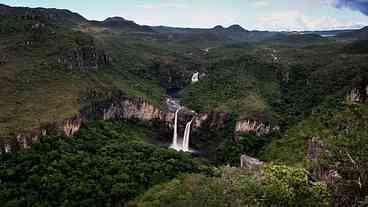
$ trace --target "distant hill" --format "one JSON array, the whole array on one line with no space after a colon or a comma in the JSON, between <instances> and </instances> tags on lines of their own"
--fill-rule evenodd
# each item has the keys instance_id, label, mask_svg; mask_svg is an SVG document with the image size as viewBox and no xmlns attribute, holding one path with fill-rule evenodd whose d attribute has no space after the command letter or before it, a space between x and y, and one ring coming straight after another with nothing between
<instances>
[{"instance_id":1,"label":"distant hill","mask_svg":"<svg viewBox=\"0 0 368 207\"><path fill-rule=\"evenodd\" d=\"M346 33L354 31L353 29L347 29L345 30L331 30L315 31L304 31L301 33L306 34L317 34L323 37L332 37L340 35Z\"/></svg>"},{"instance_id":2,"label":"distant hill","mask_svg":"<svg viewBox=\"0 0 368 207\"><path fill-rule=\"evenodd\" d=\"M17 7L11 7L0 3L0 18L8 17L6 16L16 18L20 20L35 20L39 21L43 23L47 22L51 22L61 24L78 24L87 21L84 17L76 13L63 9L58 9L50 8L52 9L40 8Z\"/></svg>"},{"instance_id":3,"label":"distant hill","mask_svg":"<svg viewBox=\"0 0 368 207\"><path fill-rule=\"evenodd\" d=\"M357 30L356 30L349 32L343 33L338 35L338 37L343 38L348 38L355 39L364 40L368 39L368 26L361 29Z\"/></svg>"},{"instance_id":4,"label":"distant hill","mask_svg":"<svg viewBox=\"0 0 368 207\"><path fill-rule=\"evenodd\" d=\"M302 46L311 43L313 43L324 40L325 38L317 34L294 34L280 33L267 40L267 42L275 42L282 43L295 46Z\"/></svg>"},{"instance_id":5,"label":"distant hill","mask_svg":"<svg viewBox=\"0 0 368 207\"><path fill-rule=\"evenodd\" d=\"M90 24L97 26L105 27L113 29L122 30L129 32L146 32L153 33L154 31L148 26L142 26L138 24L133 21L124 19L125 18L119 17L110 17L102 21L89 21Z\"/></svg>"},{"instance_id":6,"label":"distant hill","mask_svg":"<svg viewBox=\"0 0 368 207\"><path fill-rule=\"evenodd\" d=\"M159 33L163 34L167 34L186 35L186 36L190 35L194 38L201 36L206 36L212 39L219 39L238 42L238 41L242 42L246 42L248 41L252 42L257 41L261 41L269 38L275 36L279 32L257 31L249 31L245 29L239 25L235 24L230 26L226 28L220 25L218 25L212 28L188 28L172 27L160 26L152 27L153 30Z\"/></svg>"}]
</instances>

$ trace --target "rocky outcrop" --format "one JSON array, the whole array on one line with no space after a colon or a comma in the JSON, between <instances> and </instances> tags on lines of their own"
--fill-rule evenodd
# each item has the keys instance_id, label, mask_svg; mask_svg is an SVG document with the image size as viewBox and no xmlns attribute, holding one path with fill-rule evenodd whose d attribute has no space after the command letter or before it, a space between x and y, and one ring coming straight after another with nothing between
<instances>
[{"instance_id":1,"label":"rocky outcrop","mask_svg":"<svg viewBox=\"0 0 368 207\"><path fill-rule=\"evenodd\" d=\"M313 137L307 140L307 156L306 154L307 159L311 166L312 174L315 177L319 180L321 180L329 184L332 184L336 182L340 177L340 176L337 171L329 166L324 166L326 165L321 164L323 157L328 155L328 150L326 146L320 138L316 137Z\"/></svg>"},{"instance_id":2,"label":"rocky outcrop","mask_svg":"<svg viewBox=\"0 0 368 207\"><path fill-rule=\"evenodd\" d=\"M71 118L69 118L61 122L52 123L34 130L28 133L19 134L15 137L9 138L0 138L0 153L11 152L29 148L34 143L38 142L40 136L48 134L57 135L63 135L67 137L71 137L85 124L89 122L101 120L122 120L135 119L148 122L155 121L162 122L171 127L174 117L174 113L168 111L164 111L141 98L132 98L122 94L118 94L105 101L97 102L89 106L82 109L79 114Z\"/></svg>"},{"instance_id":3,"label":"rocky outcrop","mask_svg":"<svg viewBox=\"0 0 368 207\"><path fill-rule=\"evenodd\" d=\"M30 132L26 133L21 133L19 134L14 137L0 137L0 154L5 153L15 152L20 150L29 149L33 143L35 143L39 141L39 137L43 135L46 135L47 130L45 129L35 129Z\"/></svg>"},{"instance_id":4,"label":"rocky outcrop","mask_svg":"<svg viewBox=\"0 0 368 207\"><path fill-rule=\"evenodd\" d=\"M229 120L230 116L228 113L224 112L209 112L205 113L202 113L195 117L193 128L199 128L204 127L205 124L207 128L214 130L224 129L222 128L224 128L227 121Z\"/></svg>"},{"instance_id":5,"label":"rocky outcrop","mask_svg":"<svg viewBox=\"0 0 368 207\"><path fill-rule=\"evenodd\" d=\"M351 89L347 97L348 102L356 104L361 103L367 103L368 101L368 84L366 85L362 85L362 86Z\"/></svg>"},{"instance_id":6,"label":"rocky outcrop","mask_svg":"<svg viewBox=\"0 0 368 207\"><path fill-rule=\"evenodd\" d=\"M259 121L247 120L240 120L236 122L235 131L235 133L239 134L246 133L253 133L257 135L258 136L265 136L270 134L275 131L278 131L279 129L280 128L276 126L274 127L268 124L263 123Z\"/></svg>"},{"instance_id":7,"label":"rocky outcrop","mask_svg":"<svg viewBox=\"0 0 368 207\"><path fill-rule=\"evenodd\" d=\"M255 170L264 165L264 162L261 161L257 159L246 155L242 155L240 158L240 167L244 169L251 170Z\"/></svg>"},{"instance_id":8,"label":"rocky outcrop","mask_svg":"<svg viewBox=\"0 0 368 207\"><path fill-rule=\"evenodd\" d=\"M73 135L77 132L78 132L82 124L82 118L78 116L75 117L70 119L65 120L62 125L64 134L68 137L74 136Z\"/></svg>"},{"instance_id":9,"label":"rocky outcrop","mask_svg":"<svg viewBox=\"0 0 368 207\"><path fill-rule=\"evenodd\" d=\"M63 65L67 67L67 68L71 70L74 69L97 69L103 66L110 65L112 61L111 57L108 55L102 50L98 50L96 47L92 46L84 46L76 48L70 49L63 53L58 59L58 63Z\"/></svg>"}]
</instances>

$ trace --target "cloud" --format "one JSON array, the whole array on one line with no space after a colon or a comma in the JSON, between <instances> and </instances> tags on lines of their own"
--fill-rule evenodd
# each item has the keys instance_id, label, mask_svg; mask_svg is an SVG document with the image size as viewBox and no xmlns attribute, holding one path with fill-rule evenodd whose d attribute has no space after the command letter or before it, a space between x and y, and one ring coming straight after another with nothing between
<instances>
[{"instance_id":1,"label":"cloud","mask_svg":"<svg viewBox=\"0 0 368 207\"><path fill-rule=\"evenodd\" d=\"M161 9L185 9L189 6L183 3L178 3L172 2L174 3L167 3L151 4L144 4L137 6L144 9L150 9L148 10L156 9L154 10Z\"/></svg>"},{"instance_id":2,"label":"cloud","mask_svg":"<svg viewBox=\"0 0 368 207\"><path fill-rule=\"evenodd\" d=\"M368 0L323 0L327 3L337 8L350 8L350 9L359 11L366 15L368 15Z\"/></svg>"},{"instance_id":3,"label":"cloud","mask_svg":"<svg viewBox=\"0 0 368 207\"><path fill-rule=\"evenodd\" d=\"M358 28L361 26L355 22L353 22L338 20L336 18L325 16L316 17L308 16L302 12L297 10L286 10L288 11L276 12L270 13L269 15L257 18L257 22L259 23L259 27L263 28L267 28L269 30L297 30L301 31L312 30L320 30L337 29L354 28Z\"/></svg>"},{"instance_id":4,"label":"cloud","mask_svg":"<svg viewBox=\"0 0 368 207\"><path fill-rule=\"evenodd\" d=\"M259 8L266 7L270 5L271 4L267 1L256 1L253 3L254 7Z\"/></svg>"}]
</instances>

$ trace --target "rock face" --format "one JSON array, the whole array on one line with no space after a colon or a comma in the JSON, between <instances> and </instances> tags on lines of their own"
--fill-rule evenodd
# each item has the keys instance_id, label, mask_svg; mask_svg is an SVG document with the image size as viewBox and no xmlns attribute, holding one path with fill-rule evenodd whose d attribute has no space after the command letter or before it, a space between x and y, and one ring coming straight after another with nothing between
<instances>
[{"instance_id":1,"label":"rock face","mask_svg":"<svg viewBox=\"0 0 368 207\"><path fill-rule=\"evenodd\" d=\"M241 120L236 122L235 131L235 133L239 134L244 133L253 133L257 135L258 136L263 136L268 135L274 131L280 130L279 129L279 127L273 127L270 125L268 125L258 121L248 120Z\"/></svg>"},{"instance_id":2,"label":"rock face","mask_svg":"<svg viewBox=\"0 0 368 207\"><path fill-rule=\"evenodd\" d=\"M209 112L207 113L202 113L200 114L195 118L193 127L196 128L200 128L204 126L205 125L209 128L213 129L214 130L218 130L224 128L227 121L229 120L230 116L228 113L224 112Z\"/></svg>"},{"instance_id":3,"label":"rock face","mask_svg":"<svg viewBox=\"0 0 368 207\"><path fill-rule=\"evenodd\" d=\"M132 119L136 119L144 121L161 120L166 120L166 115L159 109L147 102L138 100L120 100L98 110L103 110L102 115L102 120L113 120Z\"/></svg>"},{"instance_id":4,"label":"rock face","mask_svg":"<svg viewBox=\"0 0 368 207\"><path fill-rule=\"evenodd\" d=\"M358 103L367 103L368 101L368 82L367 84L363 84L362 86L354 88L350 91L347 97L348 101L351 103L357 104Z\"/></svg>"},{"instance_id":5,"label":"rock face","mask_svg":"<svg viewBox=\"0 0 368 207\"><path fill-rule=\"evenodd\" d=\"M249 170L253 170L257 169L263 165L265 163L261 161L252 157L250 157L246 155L242 155L240 158L240 164L241 168Z\"/></svg>"},{"instance_id":6,"label":"rock face","mask_svg":"<svg viewBox=\"0 0 368 207\"><path fill-rule=\"evenodd\" d=\"M119 94L107 100L95 103L81 110L79 114L73 117L60 122L51 123L46 126L36 129L29 133L16 135L16 138L12 137L6 138L0 138L0 153L6 153L30 148L32 144L38 141L40 136L48 134L63 135L67 137L71 137L79 130L82 125L92 121L103 120L122 120L135 119L148 122L153 121L157 121L165 123L168 127L172 125L174 118L174 113L168 111L164 111L158 108L141 98L132 98L123 94Z\"/></svg>"},{"instance_id":7,"label":"rock face","mask_svg":"<svg viewBox=\"0 0 368 207\"><path fill-rule=\"evenodd\" d=\"M46 135L46 130L44 129L36 129L26 134L19 134L15 137L0 137L0 154L13 152L30 148L32 144L38 142L40 136L42 135Z\"/></svg>"},{"instance_id":8,"label":"rock face","mask_svg":"<svg viewBox=\"0 0 368 207\"><path fill-rule=\"evenodd\" d=\"M62 125L63 127L63 131L66 136L69 137L73 136L76 132L78 132L82 124L82 118L81 118L78 116L75 117L70 119L65 120Z\"/></svg>"},{"instance_id":9,"label":"rock face","mask_svg":"<svg viewBox=\"0 0 368 207\"><path fill-rule=\"evenodd\" d=\"M316 137L313 137L307 141L307 159L312 165L313 166L312 171L312 175L320 180L321 180L327 183L332 184L336 182L339 178L340 176L337 171L333 169L328 166L321 165L320 160L321 162L323 158L328 152L326 145L324 144L320 138Z\"/></svg>"}]
</instances>

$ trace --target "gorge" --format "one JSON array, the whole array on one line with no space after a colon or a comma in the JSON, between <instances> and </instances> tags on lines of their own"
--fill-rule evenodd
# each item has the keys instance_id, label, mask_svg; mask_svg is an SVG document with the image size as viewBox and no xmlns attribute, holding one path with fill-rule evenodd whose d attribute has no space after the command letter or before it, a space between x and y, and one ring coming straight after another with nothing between
<instances>
[{"instance_id":1,"label":"gorge","mask_svg":"<svg viewBox=\"0 0 368 207\"><path fill-rule=\"evenodd\" d=\"M368 71L367 28L349 30L284 32L248 30L237 24L226 27L220 25L210 28L188 28L141 25L122 17L108 17L104 20L89 20L78 14L64 9L14 7L0 4L0 207L28 206L175 207L189 206L210 207L269 206L302 207L366 207L368 202ZM186 10L198 1L190 1L189 6L154 2L150 5L126 0L117 5L104 2L91 1L85 11L97 4L100 12L112 4L116 10L126 7L127 16L134 11L144 12L152 20L160 19L149 12L170 8L170 12L159 15L183 14L182 21L192 21L190 13L175 11L179 9ZM249 1L244 4L255 10L260 8ZM215 12L218 18L207 19L218 22L222 13ZM241 14L264 14L258 11Z\"/></svg>"}]
</instances>

